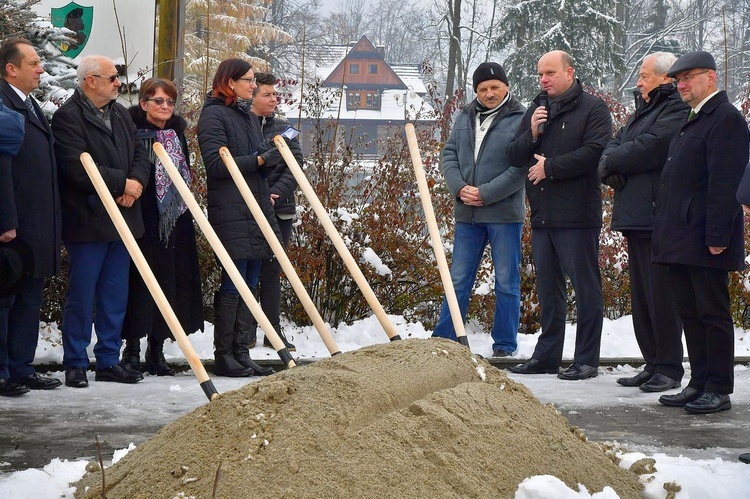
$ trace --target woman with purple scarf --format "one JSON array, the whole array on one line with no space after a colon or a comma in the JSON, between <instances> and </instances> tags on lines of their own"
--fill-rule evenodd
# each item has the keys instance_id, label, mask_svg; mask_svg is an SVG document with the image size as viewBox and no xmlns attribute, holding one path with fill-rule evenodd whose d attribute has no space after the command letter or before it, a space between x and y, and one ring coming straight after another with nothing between
<instances>
[{"instance_id":1,"label":"woman with purple scarf","mask_svg":"<svg viewBox=\"0 0 750 499\"><path fill-rule=\"evenodd\" d=\"M138 130L138 136L150 153L151 177L140 198L146 234L137 242L187 335L203 328L202 297L200 273L193 220L161 162L153 153L152 144L157 141L162 144L187 183L192 183L188 149L184 133L186 128L185 120L174 113L178 90L172 82L159 78L151 78L142 83L139 93L139 104L128 109ZM140 337L148 337L145 358L147 370L151 375L170 376L175 373L166 362L163 351L164 341L173 337L139 273L131 262L128 306L122 332L125 345L122 355L122 363L127 369L140 370Z\"/></svg>"}]
</instances>

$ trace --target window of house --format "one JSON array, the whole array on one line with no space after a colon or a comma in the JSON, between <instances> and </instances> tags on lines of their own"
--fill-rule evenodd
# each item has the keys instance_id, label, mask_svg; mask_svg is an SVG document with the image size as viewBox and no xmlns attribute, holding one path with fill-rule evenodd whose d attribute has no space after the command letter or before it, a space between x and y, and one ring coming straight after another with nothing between
<instances>
[{"instance_id":1,"label":"window of house","mask_svg":"<svg viewBox=\"0 0 750 499\"><path fill-rule=\"evenodd\" d=\"M366 96L366 108L372 108L373 106L373 94L371 93L367 93Z\"/></svg>"},{"instance_id":2,"label":"window of house","mask_svg":"<svg viewBox=\"0 0 750 499\"><path fill-rule=\"evenodd\" d=\"M359 74L359 64L357 63L351 63L349 66L349 70L350 74Z\"/></svg>"},{"instance_id":3,"label":"window of house","mask_svg":"<svg viewBox=\"0 0 750 499\"><path fill-rule=\"evenodd\" d=\"M378 72L378 65L376 64L369 64L368 73L371 74L377 74Z\"/></svg>"}]
</instances>

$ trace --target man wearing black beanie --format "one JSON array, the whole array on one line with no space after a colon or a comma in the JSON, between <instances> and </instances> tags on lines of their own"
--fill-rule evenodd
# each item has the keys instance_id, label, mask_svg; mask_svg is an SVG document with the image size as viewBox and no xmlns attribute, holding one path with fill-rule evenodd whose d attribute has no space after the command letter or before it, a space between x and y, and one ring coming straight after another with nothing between
<instances>
[{"instance_id":1,"label":"man wearing black beanie","mask_svg":"<svg viewBox=\"0 0 750 499\"><path fill-rule=\"evenodd\" d=\"M497 357L511 356L517 347L517 333L520 315L520 280L521 232L525 214L524 199L524 178L521 170L510 165L505 150L519 125L525 109L509 92L507 78L503 69L498 63L481 63L473 75L473 84L477 97L459 113L442 154L441 168L448 188L454 197L454 210L456 222L451 271L451 276L463 321L466 314L472 290L485 247L489 242L495 273L495 289L496 299L494 321L491 333L493 339L492 356ZM447 302L444 298L440 318L432 335L457 340Z\"/></svg>"}]
</instances>

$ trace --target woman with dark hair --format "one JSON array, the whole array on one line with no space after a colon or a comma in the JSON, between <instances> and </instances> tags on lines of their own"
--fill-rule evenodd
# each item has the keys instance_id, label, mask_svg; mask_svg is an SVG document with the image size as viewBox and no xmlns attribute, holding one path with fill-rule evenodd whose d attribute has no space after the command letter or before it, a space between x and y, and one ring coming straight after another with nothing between
<instances>
[{"instance_id":1,"label":"woman with dark hair","mask_svg":"<svg viewBox=\"0 0 750 499\"><path fill-rule=\"evenodd\" d=\"M256 293L262 260L272 256L271 250L219 154L220 147L228 148L249 187L277 235L281 239L272 204L270 189L261 171L266 163L273 164L280 160L280 152L263 140L258 118L250 112L250 100L256 87L254 73L249 63L241 59L229 59L220 63L212 84L212 90L207 97L198 124L199 143L207 175L209 221L250 289ZM215 353L214 374L235 377L272 374L272 370L258 365L249 357L250 339L250 326L242 322L252 320L245 313L237 314L242 301L235 286L223 269L220 288L215 295L214 345Z\"/></svg>"},{"instance_id":2,"label":"woman with dark hair","mask_svg":"<svg viewBox=\"0 0 750 499\"><path fill-rule=\"evenodd\" d=\"M141 206L146 234L137 242L187 335L203 328L202 299L201 283L195 232L192 217L173 184L162 163L155 155L152 148L154 141L162 143L185 181L190 185L191 173L187 144L185 136L186 121L173 113L178 91L173 83L165 79L151 78L142 83L139 93L139 104L130 108L129 112L138 130L137 136L148 150L151 169L150 179L142 194ZM151 375L170 376L175 374L166 362L163 351L164 341L168 338L174 339L169 329L135 266L131 263L128 304L122 331L125 346L122 356L122 365L133 370L140 370L140 337L147 336L146 367Z\"/></svg>"}]
</instances>

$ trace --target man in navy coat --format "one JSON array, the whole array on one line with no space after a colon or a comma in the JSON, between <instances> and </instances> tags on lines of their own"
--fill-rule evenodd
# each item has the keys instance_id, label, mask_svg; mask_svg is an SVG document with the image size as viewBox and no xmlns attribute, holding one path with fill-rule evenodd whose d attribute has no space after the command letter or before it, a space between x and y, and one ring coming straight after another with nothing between
<instances>
[{"instance_id":1,"label":"man in navy coat","mask_svg":"<svg viewBox=\"0 0 750 499\"><path fill-rule=\"evenodd\" d=\"M7 396L21 395L29 391L57 388L61 383L58 379L37 375L32 365L38 341L40 312L45 277L51 277L58 272L60 263L61 229L60 199L58 189L53 135L49 124L38 105L30 95L39 85L40 77L44 72L40 59L30 42L19 38L10 38L0 48L0 98L5 105L23 116L25 128L24 140L17 155L0 157L0 183L5 186L0 204L0 244L16 240L21 241L30 248L34 263L32 276L10 295L0 297L0 395Z\"/></svg>"},{"instance_id":2,"label":"man in navy coat","mask_svg":"<svg viewBox=\"0 0 750 499\"><path fill-rule=\"evenodd\" d=\"M744 260L743 218L736 194L750 152L750 137L747 124L740 113L729 101L724 91L718 91L715 60L708 52L699 51L685 54L669 69L668 76L672 77L683 101L691 107L690 115L672 142L662 173L657 200L653 238L653 262L669 265L671 286L679 315L682 321L691 367L691 378L687 387L678 394L661 396L659 400L664 405L684 408L690 413L705 414L731 409L730 395L733 391L734 332L728 287L729 271L742 269Z\"/></svg>"}]
</instances>

